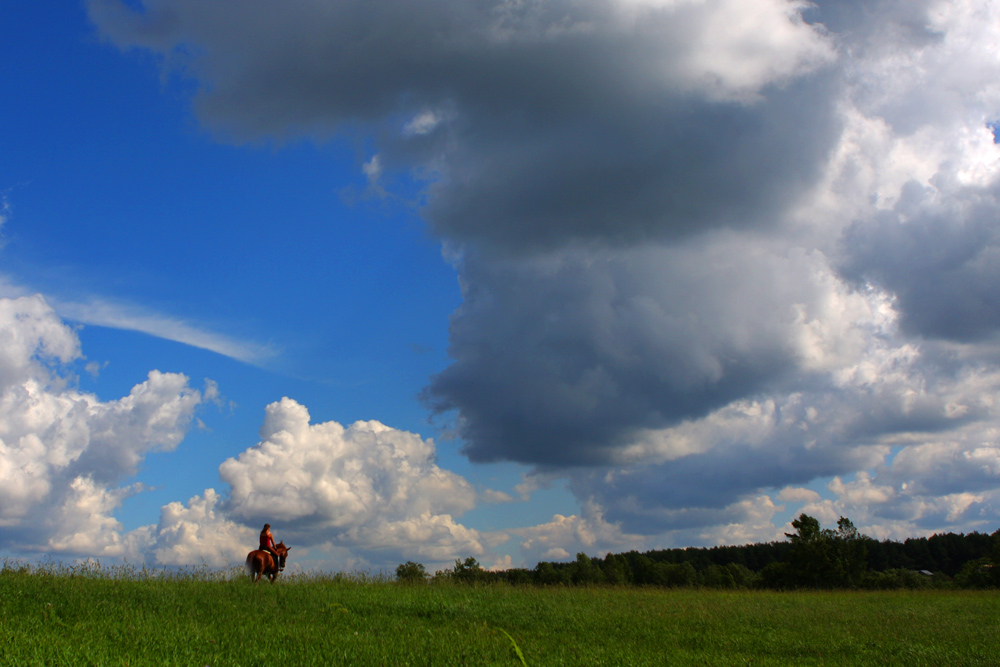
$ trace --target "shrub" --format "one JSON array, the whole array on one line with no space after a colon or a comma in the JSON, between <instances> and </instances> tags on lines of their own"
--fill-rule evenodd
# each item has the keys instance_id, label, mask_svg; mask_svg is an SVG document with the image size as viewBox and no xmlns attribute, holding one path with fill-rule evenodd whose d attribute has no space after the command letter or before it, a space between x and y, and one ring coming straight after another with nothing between
<instances>
[{"instance_id":1,"label":"shrub","mask_svg":"<svg viewBox=\"0 0 1000 667\"><path fill-rule=\"evenodd\" d=\"M976 588L981 589L994 587L996 584L992 570L994 569L993 562L990 558L980 558L966 563L955 577L955 584L962 588Z\"/></svg>"},{"instance_id":2,"label":"shrub","mask_svg":"<svg viewBox=\"0 0 1000 667\"><path fill-rule=\"evenodd\" d=\"M406 563L399 565L396 569L396 581L401 583L414 584L423 584L427 582L428 575L423 565L408 560Z\"/></svg>"},{"instance_id":3,"label":"shrub","mask_svg":"<svg viewBox=\"0 0 1000 667\"><path fill-rule=\"evenodd\" d=\"M914 570L902 568L898 568L877 572L867 572L861 582L861 587L870 590L892 590L907 589L912 590L932 587L933 578Z\"/></svg>"}]
</instances>

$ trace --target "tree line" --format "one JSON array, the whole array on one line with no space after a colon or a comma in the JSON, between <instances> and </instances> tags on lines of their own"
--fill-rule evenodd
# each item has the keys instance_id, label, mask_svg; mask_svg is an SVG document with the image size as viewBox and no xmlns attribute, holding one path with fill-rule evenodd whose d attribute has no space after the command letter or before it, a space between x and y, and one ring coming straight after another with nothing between
<instances>
[{"instance_id":1,"label":"tree line","mask_svg":"<svg viewBox=\"0 0 1000 667\"><path fill-rule=\"evenodd\" d=\"M602 558L579 553L573 562L540 562L532 569L518 568L501 571L485 571L475 558L457 559L454 566L430 575L422 565L411 561L396 567L396 580L407 583L448 582L470 584L505 583L515 585L621 585L673 587L792 589L822 589L849 588L882 589L939 587L1000 588L1000 530L993 533L941 534L898 541L874 539L858 532L850 519L841 516L835 528L822 528L817 519L803 513L791 523L796 532L786 534L786 540L737 546L696 547L608 554Z\"/></svg>"}]
</instances>

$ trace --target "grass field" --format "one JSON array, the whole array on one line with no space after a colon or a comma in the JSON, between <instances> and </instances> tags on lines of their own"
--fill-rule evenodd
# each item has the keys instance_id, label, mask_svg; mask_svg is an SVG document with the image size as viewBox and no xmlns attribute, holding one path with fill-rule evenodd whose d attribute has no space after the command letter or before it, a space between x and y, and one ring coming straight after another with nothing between
<instances>
[{"instance_id":1,"label":"grass field","mask_svg":"<svg viewBox=\"0 0 1000 667\"><path fill-rule=\"evenodd\" d=\"M272 667L304 665L540 665L926 665L1000 665L1000 598L993 592L953 591L889 592L738 592L612 588L469 587L456 585L407 586L348 577L299 577L269 585L197 574L169 577L136 575L118 576L68 571L34 573L0 570L0 666L154 665Z\"/></svg>"}]
</instances>

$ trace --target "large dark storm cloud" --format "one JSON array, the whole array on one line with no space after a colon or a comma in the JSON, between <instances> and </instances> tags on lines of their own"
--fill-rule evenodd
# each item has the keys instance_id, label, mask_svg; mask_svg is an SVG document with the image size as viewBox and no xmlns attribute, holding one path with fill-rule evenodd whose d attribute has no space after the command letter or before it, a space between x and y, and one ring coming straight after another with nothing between
<instances>
[{"instance_id":1,"label":"large dark storm cloud","mask_svg":"<svg viewBox=\"0 0 1000 667\"><path fill-rule=\"evenodd\" d=\"M180 61L205 84L197 100L203 119L236 138L331 133L356 124L380 134L380 163L387 169L421 163L434 172L424 216L438 235L493 251L553 248L575 239L622 243L680 236L715 227L756 225L772 218L815 177L836 136L838 125L829 102L831 81L816 74L833 56L823 32L804 23L795 5L779 0L736 3L550 1L546 2L411 2L251 3L149 2L141 14L105 0L91 2L91 14L114 38L154 48ZM715 35L719 30L732 33L732 43Z\"/></svg>"},{"instance_id":2,"label":"large dark storm cloud","mask_svg":"<svg viewBox=\"0 0 1000 667\"><path fill-rule=\"evenodd\" d=\"M919 336L969 342L995 338L1000 330L1000 201L996 184L986 188L941 184L948 196L941 201L940 191L912 182L904 186L899 202L892 209L866 221L857 221L846 230L843 239L843 270L846 277L879 285L897 295L903 329Z\"/></svg>"},{"instance_id":3,"label":"large dark storm cloud","mask_svg":"<svg viewBox=\"0 0 1000 667\"><path fill-rule=\"evenodd\" d=\"M987 493L1000 487L996 436L997 247L1000 152L988 127L1000 118L1000 6L956 0L825 0L812 4L782 0L538 0L305 1L89 0L90 16L110 41L159 53L167 69L197 80L196 108L205 124L228 139L254 141L359 132L371 141L368 176L405 171L426 183L421 213L459 274L465 300L451 320L451 363L426 388L428 405L453 419L467 455L475 461L515 460L567 477L593 518L639 532L697 529L768 516L764 492L802 499L816 492L791 487L830 476L839 507L865 507L870 525L882 535L988 509ZM922 483L937 461L977 460L979 467L955 464L948 485Z\"/></svg>"},{"instance_id":4,"label":"large dark storm cloud","mask_svg":"<svg viewBox=\"0 0 1000 667\"><path fill-rule=\"evenodd\" d=\"M751 103L716 103L679 96L671 89L638 103L589 112L570 108L557 123L495 128L481 125L458 134L458 147L447 153L446 179L431 187L431 200L424 214L437 232L454 241L465 242L488 251L550 250L577 241L617 245L673 240L717 228L749 228L769 224L814 180L833 145L840 126L825 98L831 82L819 75L807 82L774 91Z\"/></svg>"},{"instance_id":5,"label":"large dark storm cloud","mask_svg":"<svg viewBox=\"0 0 1000 667\"><path fill-rule=\"evenodd\" d=\"M538 257L485 262L469 256L461 269L470 286L452 324L454 363L433 380L431 395L444 398L443 408L458 408L468 455L475 460L512 459L557 465L592 464L613 461L640 429L664 428L685 419L698 418L736 399L794 382L810 382L800 374L805 351L797 348L807 318L822 317L827 285L812 280L813 259L798 252L786 256L737 237L669 246L647 246L626 250L567 250Z\"/></svg>"}]
</instances>

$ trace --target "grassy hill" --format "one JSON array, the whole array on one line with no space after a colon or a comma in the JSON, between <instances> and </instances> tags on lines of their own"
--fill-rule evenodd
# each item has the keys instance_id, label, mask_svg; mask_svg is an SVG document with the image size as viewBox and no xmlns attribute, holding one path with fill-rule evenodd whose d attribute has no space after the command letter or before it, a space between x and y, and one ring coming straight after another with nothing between
<instances>
[{"instance_id":1,"label":"grassy hill","mask_svg":"<svg viewBox=\"0 0 1000 667\"><path fill-rule=\"evenodd\" d=\"M161 573L62 568L0 569L0 666L113 665L268 667L304 665L530 665L782 665L996 665L1000 660L1000 598L993 592L942 590L886 592L792 592L592 587L538 587L438 585L405 585L359 576L292 576L272 585L205 571L165 576Z\"/></svg>"}]
</instances>

